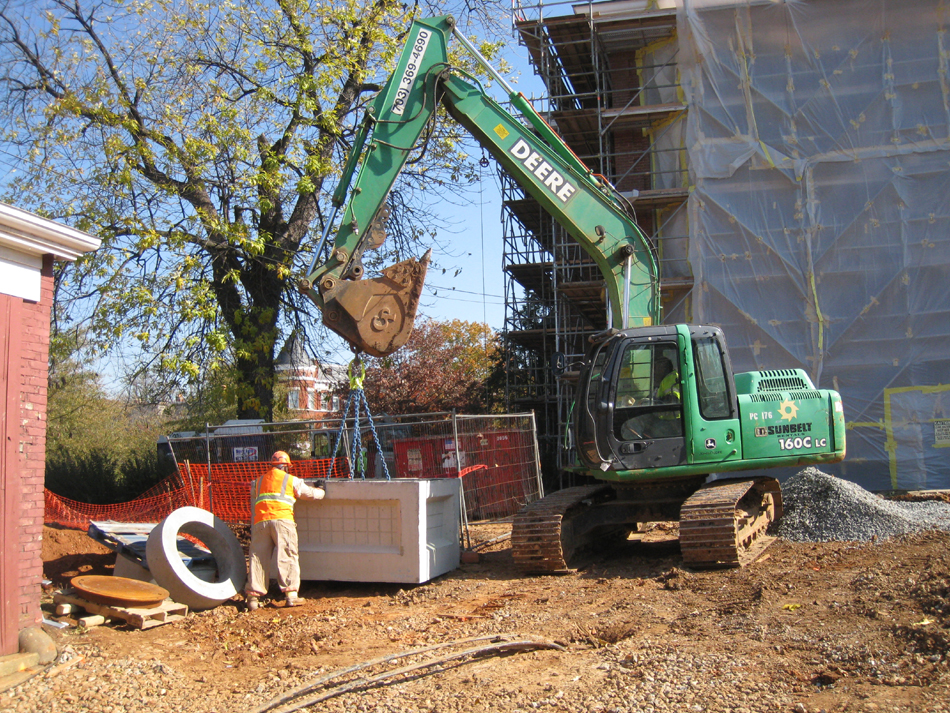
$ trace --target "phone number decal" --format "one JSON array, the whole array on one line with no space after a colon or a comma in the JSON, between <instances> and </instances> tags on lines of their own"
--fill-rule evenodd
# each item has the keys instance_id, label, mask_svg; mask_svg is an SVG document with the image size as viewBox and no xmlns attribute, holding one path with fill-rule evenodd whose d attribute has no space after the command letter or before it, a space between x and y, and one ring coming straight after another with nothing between
<instances>
[{"instance_id":1,"label":"phone number decal","mask_svg":"<svg viewBox=\"0 0 950 713\"><path fill-rule=\"evenodd\" d=\"M405 109L406 103L419 72L420 64L432 35L431 31L422 29L417 37L410 54L408 63L399 82L398 87L391 111L397 115L402 116Z\"/></svg>"}]
</instances>

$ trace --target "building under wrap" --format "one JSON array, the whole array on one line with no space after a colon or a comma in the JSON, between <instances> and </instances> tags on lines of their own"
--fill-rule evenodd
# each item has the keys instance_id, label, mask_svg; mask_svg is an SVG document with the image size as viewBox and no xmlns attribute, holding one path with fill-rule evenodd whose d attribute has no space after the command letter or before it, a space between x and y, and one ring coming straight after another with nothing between
<instances>
[{"instance_id":1,"label":"building under wrap","mask_svg":"<svg viewBox=\"0 0 950 713\"><path fill-rule=\"evenodd\" d=\"M548 88L548 116L580 156L635 201L638 217L660 250L665 321L718 324L726 332L735 371L802 367L819 386L841 392L849 428L846 462L825 469L872 490L950 488L950 36L950 4L934 0L680 0L676 3L627 0L607 3L522 3L515 8L515 25ZM599 326L572 327L565 279L550 291L555 334L550 341L562 350ZM514 249L506 249L509 276L527 274ZM565 252L548 239L554 275ZM516 340L521 324L508 324Z\"/></svg>"}]
</instances>

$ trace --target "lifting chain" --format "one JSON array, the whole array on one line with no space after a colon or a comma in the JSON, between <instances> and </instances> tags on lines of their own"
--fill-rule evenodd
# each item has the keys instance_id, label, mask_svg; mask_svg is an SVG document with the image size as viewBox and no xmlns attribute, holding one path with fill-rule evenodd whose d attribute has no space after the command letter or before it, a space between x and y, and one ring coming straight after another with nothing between
<instances>
[{"instance_id":1,"label":"lifting chain","mask_svg":"<svg viewBox=\"0 0 950 713\"><path fill-rule=\"evenodd\" d=\"M364 409L376 449L377 457L381 458L385 480L391 480L387 465L364 390L364 384L366 373L366 368L358 353L348 367L349 384L350 390L341 420L332 457L336 458L341 446L347 418L352 405L353 408L353 433L350 451L349 478L354 479L358 469L361 479L365 479L366 473L366 459L362 458L361 440L360 407Z\"/></svg>"}]
</instances>

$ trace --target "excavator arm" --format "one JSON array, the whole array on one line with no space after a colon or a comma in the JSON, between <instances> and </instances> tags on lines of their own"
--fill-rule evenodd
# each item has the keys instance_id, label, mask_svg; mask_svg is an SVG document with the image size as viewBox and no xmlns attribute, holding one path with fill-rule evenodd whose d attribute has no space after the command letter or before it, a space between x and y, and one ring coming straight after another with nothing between
<instances>
[{"instance_id":1,"label":"excavator arm","mask_svg":"<svg viewBox=\"0 0 950 713\"><path fill-rule=\"evenodd\" d=\"M300 288L321 308L325 323L359 350L381 357L401 348L411 332L429 258L401 262L384 270L380 278L364 279L362 253L382 243L388 193L414 150L420 150L440 103L591 256L602 272L608 297L610 326L618 329L655 324L659 321L658 270L650 243L634 222L629 205L603 177L596 176L582 163L521 94L512 91L464 36L456 32L452 16L414 21L396 69L366 112L333 198L334 211L315 253L314 263ZM452 33L509 92L510 100L528 123L528 127L486 94L476 79L448 63L448 39ZM331 224L348 191L351 195L327 260L320 264ZM351 191L349 187L358 163L360 167Z\"/></svg>"}]
</instances>

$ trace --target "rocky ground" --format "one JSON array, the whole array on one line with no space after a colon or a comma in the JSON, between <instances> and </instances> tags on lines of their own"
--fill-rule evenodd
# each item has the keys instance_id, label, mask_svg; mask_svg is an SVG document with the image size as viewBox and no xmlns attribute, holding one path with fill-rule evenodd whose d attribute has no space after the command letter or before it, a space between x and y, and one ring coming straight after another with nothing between
<instances>
[{"instance_id":1,"label":"rocky ground","mask_svg":"<svg viewBox=\"0 0 950 713\"><path fill-rule=\"evenodd\" d=\"M515 571L505 539L483 547L481 559L424 585L402 588L393 585L306 583L304 607L285 609L279 601L247 614L240 599L181 621L142 631L115 625L57 630L61 659L23 685L0 694L0 711L200 712L253 711L282 694L329 673L392 654L489 635L557 644L558 648L498 651L437 662L459 651L489 646L491 641L460 643L360 670L364 683L337 676L311 691L328 697L310 710L379 712L418 711L522 711L804 713L865 711L950 712L950 591L950 533L934 531L869 542L796 543L780 538L758 562L742 570L691 572L683 569L673 525L665 525L605 553L576 575L529 577ZM47 575L56 587L78 573L107 573L114 556L80 532L47 529L44 553ZM473 527L474 541L487 543L507 532L508 525ZM437 663L375 682L369 679L431 658Z\"/></svg>"}]
</instances>

